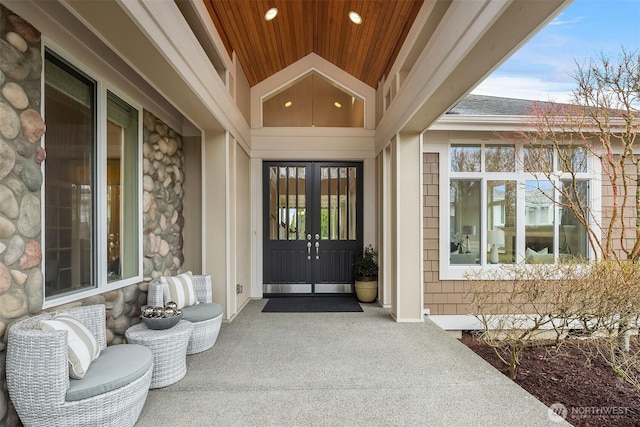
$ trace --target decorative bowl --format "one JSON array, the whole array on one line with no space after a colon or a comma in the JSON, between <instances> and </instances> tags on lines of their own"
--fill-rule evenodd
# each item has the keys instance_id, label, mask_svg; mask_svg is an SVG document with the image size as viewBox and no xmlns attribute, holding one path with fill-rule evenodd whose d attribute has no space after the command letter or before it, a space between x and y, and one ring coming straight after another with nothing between
<instances>
[{"instance_id":1,"label":"decorative bowl","mask_svg":"<svg viewBox=\"0 0 640 427\"><path fill-rule=\"evenodd\" d=\"M149 329L156 330L161 330L170 328L176 325L181 319L183 315L175 315L171 317L155 317L151 318L141 317L142 320Z\"/></svg>"}]
</instances>

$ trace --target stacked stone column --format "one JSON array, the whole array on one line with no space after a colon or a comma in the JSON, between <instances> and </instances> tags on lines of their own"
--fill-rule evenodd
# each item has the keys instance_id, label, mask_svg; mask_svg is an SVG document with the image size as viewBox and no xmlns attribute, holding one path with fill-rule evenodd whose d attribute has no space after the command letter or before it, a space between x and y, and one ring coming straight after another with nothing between
<instances>
[{"instance_id":1,"label":"stacked stone column","mask_svg":"<svg viewBox=\"0 0 640 427\"><path fill-rule=\"evenodd\" d=\"M182 251L183 246L182 233L184 224L183 209L184 158L182 137L151 113L145 110L144 114L143 177L143 186L144 268L145 278L154 279L164 275L170 275L180 271L184 261Z\"/></svg>"},{"instance_id":2,"label":"stacked stone column","mask_svg":"<svg viewBox=\"0 0 640 427\"><path fill-rule=\"evenodd\" d=\"M6 391L5 358L6 329L11 322L26 315L41 312L43 302L43 278L41 268L42 252L40 244L41 236L41 188L43 179L40 165L46 156L41 144L41 138L45 130L44 122L39 112L41 107L41 79L42 69L40 33L23 19L0 5L0 261L0 336L4 337L0 343L0 420L9 420L8 424L17 424L17 418L10 410Z\"/></svg>"}]
</instances>

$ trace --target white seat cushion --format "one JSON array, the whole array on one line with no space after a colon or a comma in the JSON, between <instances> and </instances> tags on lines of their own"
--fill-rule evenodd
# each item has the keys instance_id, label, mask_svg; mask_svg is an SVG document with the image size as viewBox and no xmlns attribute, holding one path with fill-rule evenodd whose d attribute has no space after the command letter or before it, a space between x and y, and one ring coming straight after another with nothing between
<instances>
[{"instance_id":1,"label":"white seat cushion","mask_svg":"<svg viewBox=\"0 0 640 427\"><path fill-rule=\"evenodd\" d=\"M192 322L200 322L210 320L222 315L223 311L222 305L215 303L203 303L196 305L183 308L183 319Z\"/></svg>"},{"instance_id":2,"label":"white seat cushion","mask_svg":"<svg viewBox=\"0 0 640 427\"><path fill-rule=\"evenodd\" d=\"M108 346L90 367L84 379L80 380L71 380L66 396L66 401L74 401L81 400L117 389L130 383L143 376L151 368L153 361L153 355L149 349L141 345L132 344Z\"/></svg>"}]
</instances>

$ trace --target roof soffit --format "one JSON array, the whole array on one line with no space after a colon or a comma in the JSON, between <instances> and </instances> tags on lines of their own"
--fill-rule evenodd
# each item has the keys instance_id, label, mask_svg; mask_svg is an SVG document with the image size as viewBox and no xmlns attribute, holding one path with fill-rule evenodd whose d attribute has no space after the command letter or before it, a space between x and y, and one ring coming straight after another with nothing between
<instances>
[{"instance_id":1,"label":"roof soffit","mask_svg":"<svg viewBox=\"0 0 640 427\"><path fill-rule=\"evenodd\" d=\"M311 53L315 53L372 87L376 87L383 76L388 73L422 5L425 0L364 1L356 0L281 0L261 1L203 0L229 54L234 50L252 87ZM362 25L356 25L349 21L348 14L352 10L357 11L363 18ZM271 21L265 21L264 14L272 5L279 9L278 16Z\"/></svg>"}]
</instances>

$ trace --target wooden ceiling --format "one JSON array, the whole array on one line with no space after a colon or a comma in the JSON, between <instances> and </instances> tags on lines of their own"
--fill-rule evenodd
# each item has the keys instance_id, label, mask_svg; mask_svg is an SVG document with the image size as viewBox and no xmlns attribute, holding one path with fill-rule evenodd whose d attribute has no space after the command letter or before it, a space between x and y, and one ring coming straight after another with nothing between
<instances>
[{"instance_id":1,"label":"wooden ceiling","mask_svg":"<svg viewBox=\"0 0 640 427\"><path fill-rule=\"evenodd\" d=\"M317 54L375 89L381 78L388 73L424 0L203 0L229 54L235 50L250 85L253 86L283 69L312 52ZM359 25L353 24L347 16L350 11L357 11L364 21ZM279 12L275 19L267 22L264 18L265 12L272 7L277 7Z\"/></svg>"}]
</instances>

